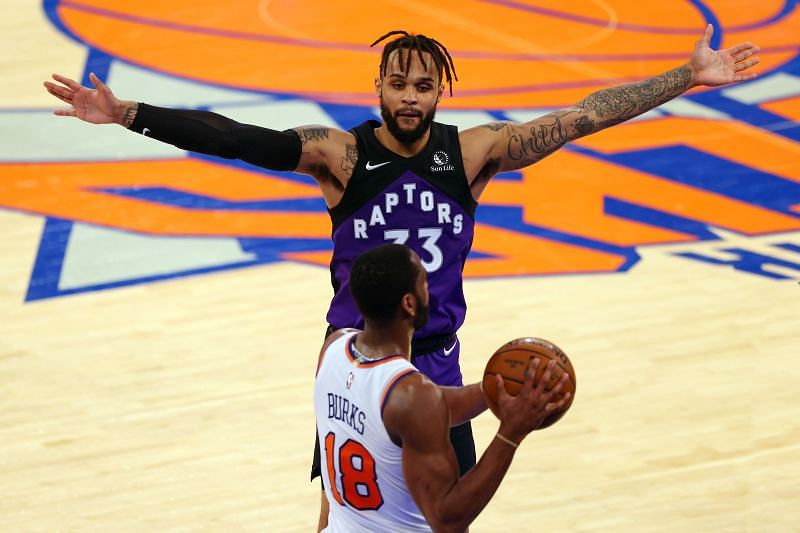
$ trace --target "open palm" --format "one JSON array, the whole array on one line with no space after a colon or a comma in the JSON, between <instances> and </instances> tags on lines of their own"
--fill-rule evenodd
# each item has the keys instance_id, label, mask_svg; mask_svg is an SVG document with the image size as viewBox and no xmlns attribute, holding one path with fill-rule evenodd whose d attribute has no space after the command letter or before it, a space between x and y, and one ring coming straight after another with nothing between
<instances>
[{"instance_id":1,"label":"open palm","mask_svg":"<svg viewBox=\"0 0 800 533\"><path fill-rule=\"evenodd\" d=\"M96 89L90 89L69 78L54 73L53 78L61 84L43 82L49 93L62 101L72 106L72 109L61 109L54 111L55 115L76 117L87 122L98 124L105 124L114 122L114 113L118 107L119 101L107 86L100 81L94 74L90 74L90 78Z\"/></svg>"},{"instance_id":2,"label":"open palm","mask_svg":"<svg viewBox=\"0 0 800 533\"><path fill-rule=\"evenodd\" d=\"M713 34L713 27L710 23L706 28L704 35L696 44L690 62L690 67L694 74L696 85L717 86L753 79L758 74L744 71L759 63L759 57L752 57L761 50L758 46L748 42L736 45L730 48L716 51L710 48L710 41Z\"/></svg>"}]
</instances>

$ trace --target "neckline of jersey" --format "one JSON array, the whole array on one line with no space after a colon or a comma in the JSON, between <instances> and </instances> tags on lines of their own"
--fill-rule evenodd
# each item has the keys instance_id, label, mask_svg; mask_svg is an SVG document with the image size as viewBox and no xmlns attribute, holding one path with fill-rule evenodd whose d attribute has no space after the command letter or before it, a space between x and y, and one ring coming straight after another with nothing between
<instances>
[{"instance_id":1,"label":"neckline of jersey","mask_svg":"<svg viewBox=\"0 0 800 533\"><path fill-rule=\"evenodd\" d=\"M371 358L366 355L356 348L355 342L358 335L356 332L351 338L349 342L351 351L351 353L355 356L356 360L365 362L366 363L371 363L397 357L404 357L403 354L398 353L375 358Z\"/></svg>"}]
</instances>

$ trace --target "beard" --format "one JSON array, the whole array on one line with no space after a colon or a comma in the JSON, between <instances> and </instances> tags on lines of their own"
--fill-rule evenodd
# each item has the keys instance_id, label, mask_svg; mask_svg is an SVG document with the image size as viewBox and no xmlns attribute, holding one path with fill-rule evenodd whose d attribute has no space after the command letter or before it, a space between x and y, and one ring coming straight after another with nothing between
<instances>
[{"instance_id":1,"label":"beard","mask_svg":"<svg viewBox=\"0 0 800 533\"><path fill-rule=\"evenodd\" d=\"M414 319L413 325L415 330L419 330L427 323L429 316L429 305L425 305L421 303L421 300L417 300L419 301L417 313Z\"/></svg>"},{"instance_id":2,"label":"beard","mask_svg":"<svg viewBox=\"0 0 800 533\"><path fill-rule=\"evenodd\" d=\"M399 124L396 113L394 116L385 105L381 96L379 99L380 103L381 116L390 132L400 143L408 145L418 141L427 132L431 125L435 116L436 108L427 114L422 114L418 125L413 130L402 129Z\"/></svg>"}]
</instances>

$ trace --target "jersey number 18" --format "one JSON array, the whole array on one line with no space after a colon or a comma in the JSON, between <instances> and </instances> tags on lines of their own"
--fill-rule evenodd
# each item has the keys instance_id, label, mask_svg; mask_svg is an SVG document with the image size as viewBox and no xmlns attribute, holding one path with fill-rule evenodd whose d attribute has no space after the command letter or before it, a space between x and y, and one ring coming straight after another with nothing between
<instances>
[{"instance_id":1,"label":"jersey number 18","mask_svg":"<svg viewBox=\"0 0 800 533\"><path fill-rule=\"evenodd\" d=\"M377 510L383 503L383 498L377 483L374 458L362 444L349 438L338 450L338 461L342 491L343 495L339 493L337 486L336 465L334 461L335 441L335 433L329 432L325 438L325 450L328 475L330 480L330 488L334 498L338 504L343 505L347 502L351 507L360 510Z\"/></svg>"}]
</instances>

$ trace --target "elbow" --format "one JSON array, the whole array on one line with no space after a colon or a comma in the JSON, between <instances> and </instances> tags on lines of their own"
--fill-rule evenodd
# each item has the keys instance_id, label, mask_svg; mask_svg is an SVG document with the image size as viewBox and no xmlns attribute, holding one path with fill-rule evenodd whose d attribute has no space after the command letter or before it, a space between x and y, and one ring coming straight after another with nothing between
<instances>
[{"instance_id":1,"label":"elbow","mask_svg":"<svg viewBox=\"0 0 800 533\"><path fill-rule=\"evenodd\" d=\"M430 524L432 529L434 533L464 533L467 529L470 523L466 523L462 520L458 520L450 522L440 520L435 523Z\"/></svg>"},{"instance_id":2,"label":"elbow","mask_svg":"<svg viewBox=\"0 0 800 533\"><path fill-rule=\"evenodd\" d=\"M462 506L456 509L448 510L440 509L436 516L430 521L431 528L436 533L464 533L468 528L474 517L470 518L472 513L467 512Z\"/></svg>"}]
</instances>

